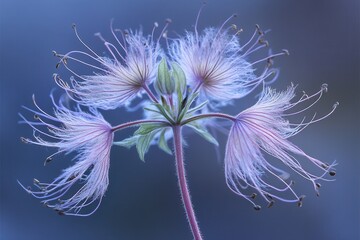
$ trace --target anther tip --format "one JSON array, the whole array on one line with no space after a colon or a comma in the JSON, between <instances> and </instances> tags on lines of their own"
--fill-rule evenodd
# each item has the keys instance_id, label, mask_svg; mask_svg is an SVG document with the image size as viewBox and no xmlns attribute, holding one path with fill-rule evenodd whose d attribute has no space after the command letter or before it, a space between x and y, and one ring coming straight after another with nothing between
<instances>
[{"instance_id":1,"label":"anther tip","mask_svg":"<svg viewBox=\"0 0 360 240\"><path fill-rule=\"evenodd\" d=\"M261 210L261 206L258 205L254 205L254 210L258 211Z\"/></svg>"},{"instance_id":2,"label":"anther tip","mask_svg":"<svg viewBox=\"0 0 360 240\"><path fill-rule=\"evenodd\" d=\"M321 89L325 92L329 91L328 90L328 84L326 83L324 83L321 85Z\"/></svg>"},{"instance_id":3,"label":"anther tip","mask_svg":"<svg viewBox=\"0 0 360 240\"><path fill-rule=\"evenodd\" d=\"M274 204L274 203L273 199L272 202L271 200L267 206L267 208L271 208Z\"/></svg>"},{"instance_id":4,"label":"anther tip","mask_svg":"<svg viewBox=\"0 0 360 240\"><path fill-rule=\"evenodd\" d=\"M336 174L337 173L333 170L329 172L330 177L331 176L335 176Z\"/></svg>"},{"instance_id":5,"label":"anther tip","mask_svg":"<svg viewBox=\"0 0 360 240\"><path fill-rule=\"evenodd\" d=\"M20 140L24 143L29 143L29 140L27 138L21 137L20 136Z\"/></svg>"},{"instance_id":6,"label":"anther tip","mask_svg":"<svg viewBox=\"0 0 360 240\"><path fill-rule=\"evenodd\" d=\"M286 49L282 49L283 53L288 56L290 55L289 51Z\"/></svg>"},{"instance_id":7,"label":"anther tip","mask_svg":"<svg viewBox=\"0 0 360 240\"><path fill-rule=\"evenodd\" d=\"M169 24L173 22L172 21L170 18L166 18L165 21L165 23Z\"/></svg>"},{"instance_id":8,"label":"anther tip","mask_svg":"<svg viewBox=\"0 0 360 240\"><path fill-rule=\"evenodd\" d=\"M72 28L75 29L76 29L76 24L74 23L72 23Z\"/></svg>"}]
</instances>

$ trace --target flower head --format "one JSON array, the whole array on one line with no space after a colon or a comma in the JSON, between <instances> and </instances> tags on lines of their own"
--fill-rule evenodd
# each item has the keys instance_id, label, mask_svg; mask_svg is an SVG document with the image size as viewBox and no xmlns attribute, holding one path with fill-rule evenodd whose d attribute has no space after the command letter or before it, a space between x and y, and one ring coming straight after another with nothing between
<instances>
[{"instance_id":1,"label":"flower head","mask_svg":"<svg viewBox=\"0 0 360 240\"><path fill-rule=\"evenodd\" d=\"M99 33L97 34L103 42L111 57L101 57L98 55L80 39L75 27L74 27L76 34L81 42L83 43L90 53L79 51L72 51L64 55L56 54L60 58L60 62L76 76L71 78L71 87L56 74L55 81L69 93L71 97L81 104L86 106L90 106L103 109L114 109L128 103L135 97L144 91L148 91L147 86L154 80L157 67L157 63L160 50L158 43L154 43L151 36L144 36L142 31L129 31L121 32L124 40L120 41L111 26L112 34L116 40L118 47L106 41ZM92 75L81 75L74 72L68 65L69 60L79 62L94 69L95 73ZM86 57L100 67L86 62L74 56Z\"/></svg>"},{"instance_id":2,"label":"flower head","mask_svg":"<svg viewBox=\"0 0 360 240\"><path fill-rule=\"evenodd\" d=\"M298 133L310 124L318 121L324 118L315 119L315 115L309 122L302 122L298 124L289 123L284 117L302 112L316 103L326 89L326 85L323 85L322 89L317 93L311 96L304 95L300 100L294 103L289 103L294 97L294 87L292 86L286 91L278 93L268 87L263 94L263 95L255 105L245 110L236 116L236 120L230 130L228 141L226 146L225 165L225 173L228 186L237 194L244 197L254 204L255 209L261 208L250 199L255 197L255 194L248 196L241 191L249 186L258 191L271 206L275 198L284 201L301 203L303 196L298 196L291 187L292 182L285 181L289 176L288 174L269 161L265 159L264 154L265 153L275 158L305 178L311 181L317 192L320 185L317 181L322 180L328 180L324 178L326 173L335 174L331 167L334 165L328 165L315 158L308 155L295 145L288 140L288 138ZM302 165L294 156L299 156L308 159L319 168L322 173L318 175L313 174L305 170ZM284 113L290 110L296 105L317 97L317 98L312 104L300 111L291 113ZM275 186L269 182L267 177L263 176L267 173L279 180L282 187ZM276 194L270 193L271 190L279 192L290 191L294 197L288 199ZM332 113L337 105L334 105L333 110L328 114Z\"/></svg>"},{"instance_id":3,"label":"flower head","mask_svg":"<svg viewBox=\"0 0 360 240\"><path fill-rule=\"evenodd\" d=\"M185 37L181 38L175 40L170 49L170 54L173 60L177 62L184 71L189 85L195 90L200 89L201 93L211 100L220 101L224 101L241 98L245 96L260 84L265 82L266 79L271 77L275 78L277 74L275 69L271 69L269 63L265 68L263 72L257 77L255 73L255 64L272 59L275 55L270 55L263 59L252 63L247 60L247 56L260 49L267 46L268 43L263 39L265 32L261 31L258 27L249 42L241 46L239 40L238 35L242 30L238 30L231 34L231 31L238 29L234 24L231 28L224 30L223 28L228 19L221 28L207 28L199 35L195 27L195 33L187 32ZM256 37L257 33L260 36Z\"/></svg>"},{"instance_id":4,"label":"flower head","mask_svg":"<svg viewBox=\"0 0 360 240\"><path fill-rule=\"evenodd\" d=\"M112 145L113 137L111 127L96 110L91 109L91 113L84 112L79 107L75 112L65 107L61 102L55 105L55 109L54 116L48 114L39 107L33 100L38 110L29 110L35 113L35 118L38 122L31 122L23 117L24 121L30 125L34 130L34 140L22 138L23 142L49 147L53 147L59 150L46 159L45 163L50 162L53 156L60 153L69 153L74 152L76 161L74 165L65 169L52 183L42 183L34 178L34 184L39 189L35 191L26 189L29 193L38 198L47 206L53 208L61 214L74 215L90 215L97 209L107 189L108 183L108 173L110 161L110 149ZM94 210L86 214L82 213L82 208L86 207L97 201L99 202L96 206ZM73 194L68 193L71 187L77 187L77 182L83 185ZM48 133L43 131L38 127L47 127ZM45 140L36 134L40 134L51 140Z\"/></svg>"}]
</instances>

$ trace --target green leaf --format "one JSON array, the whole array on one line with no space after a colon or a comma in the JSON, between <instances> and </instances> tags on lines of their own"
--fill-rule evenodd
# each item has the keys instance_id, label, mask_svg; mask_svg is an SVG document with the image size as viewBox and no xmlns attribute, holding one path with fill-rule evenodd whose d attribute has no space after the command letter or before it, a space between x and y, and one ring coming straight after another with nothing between
<instances>
[{"instance_id":1,"label":"green leaf","mask_svg":"<svg viewBox=\"0 0 360 240\"><path fill-rule=\"evenodd\" d=\"M171 116L169 112L160 104L158 103L154 103L154 104L165 118L171 123L172 123L173 125L174 121Z\"/></svg>"},{"instance_id":2,"label":"green leaf","mask_svg":"<svg viewBox=\"0 0 360 240\"><path fill-rule=\"evenodd\" d=\"M136 148L139 155L139 157L142 161L146 161L144 160L145 152L146 154L150 146L151 142L153 139L155 135L155 134L159 131L155 130L146 135L143 135L139 136L136 144Z\"/></svg>"},{"instance_id":3,"label":"green leaf","mask_svg":"<svg viewBox=\"0 0 360 240\"><path fill-rule=\"evenodd\" d=\"M163 123L142 123L139 128L135 131L134 135L146 135L155 130L159 128L161 128L165 126L165 124Z\"/></svg>"},{"instance_id":4,"label":"green leaf","mask_svg":"<svg viewBox=\"0 0 360 240\"><path fill-rule=\"evenodd\" d=\"M188 110L187 113L188 114L195 112L201 109L206 106L206 105L209 101L207 100L202 103L196 106L195 107Z\"/></svg>"},{"instance_id":5,"label":"green leaf","mask_svg":"<svg viewBox=\"0 0 360 240\"><path fill-rule=\"evenodd\" d=\"M159 141L158 144L159 148L166 152L167 153L171 155L172 155L172 152L168 145L166 140L165 137L166 129L163 129L160 135Z\"/></svg>"},{"instance_id":6,"label":"green leaf","mask_svg":"<svg viewBox=\"0 0 360 240\"><path fill-rule=\"evenodd\" d=\"M192 94L187 100L185 103L185 105L182 109L179 115L178 120L179 121L181 121L183 117L184 117L194 100L198 97L199 93L200 92L195 92L197 93Z\"/></svg>"},{"instance_id":7,"label":"green leaf","mask_svg":"<svg viewBox=\"0 0 360 240\"><path fill-rule=\"evenodd\" d=\"M177 63L173 62L172 64L172 68L173 72L172 73L173 79L174 79L178 97L178 106L180 106L183 99L183 95L186 89L186 77L184 72L180 66Z\"/></svg>"},{"instance_id":8,"label":"green leaf","mask_svg":"<svg viewBox=\"0 0 360 240\"><path fill-rule=\"evenodd\" d=\"M137 143L138 136L134 136L127 138L121 141L115 142L113 142L113 145L125 147L129 149Z\"/></svg>"},{"instance_id":9,"label":"green leaf","mask_svg":"<svg viewBox=\"0 0 360 240\"><path fill-rule=\"evenodd\" d=\"M157 78L156 85L159 91L163 94L172 94L174 90L175 86L175 84L173 80L172 82L166 60L167 59L163 58L160 63L158 69L158 74Z\"/></svg>"},{"instance_id":10,"label":"green leaf","mask_svg":"<svg viewBox=\"0 0 360 240\"><path fill-rule=\"evenodd\" d=\"M204 139L217 146L219 145L218 141L208 132L206 128L200 125L193 122L190 123L185 126L187 126L193 129L197 133L204 138Z\"/></svg>"}]
</instances>

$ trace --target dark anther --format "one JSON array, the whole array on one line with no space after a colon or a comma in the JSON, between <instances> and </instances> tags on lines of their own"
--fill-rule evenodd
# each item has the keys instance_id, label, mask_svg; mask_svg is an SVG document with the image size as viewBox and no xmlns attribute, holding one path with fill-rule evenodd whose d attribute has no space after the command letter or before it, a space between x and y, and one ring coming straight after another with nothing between
<instances>
[{"instance_id":1,"label":"dark anther","mask_svg":"<svg viewBox=\"0 0 360 240\"><path fill-rule=\"evenodd\" d=\"M60 64L60 62L58 62L55 67L57 68L55 69L59 68Z\"/></svg>"},{"instance_id":2,"label":"dark anther","mask_svg":"<svg viewBox=\"0 0 360 240\"><path fill-rule=\"evenodd\" d=\"M250 198L255 199L257 195L256 193L252 193L250 197Z\"/></svg>"},{"instance_id":3,"label":"dark anther","mask_svg":"<svg viewBox=\"0 0 360 240\"><path fill-rule=\"evenodd\" d=\"M269 42L262 38L260 40L259 38L259 42L258 40L259 44L267 45L265 46L268 47L269 47Z\"/></svg>"},{"instance_id":4,"label":"dark anther","mask_svg":"<svg viewBox=\"0 0 360 240\"><path fill-rule=\"evenodd\" d=\"M44 163L44 166L52 161L52 158L51 157L47 157Z\"/></svg>"},{"instance_id":5,"label":"dark anther","mask_svg":"<svg viewBox=\"0 0 360 240\"><path fill-rule=\"evenodd\" d=\"M72 25L73 30L74 29L76 28L76 24L74 22Z\"/></svg>"},{"instance_id":6,"label":"dark anther","mask_svg":"<svg viewBox=\"0 0 360 240\"><path fill-rule=\"evenodd\" d=\"M167 103L165 97L161 95L161 101L163 105L167 105Z\"/></svg>"},{"instance_id":7,"label":"dark anther","mask_svg":"<svg viewBox=\"0 0 360 240\"><path fill-rule=\"evenodd\" d=\"M261 210L261 206L257 205L254 205L254 209L257 211Z\"/></svg>"},{"instance_id":8,"label":"dark anther","mask_svg":"<svg viewBox=\"0 0 360 240\"><path fill-rule=\"evenodd\" d=\"M39 120L40 118L38 114L35 114L34 117L35 120Z\"/></svg>"},{"instance_id":9,"label":"dark anther","mask_svg":"<svg viewBox=\"0 0 360 240\"><path fill-rule=\"evenodd\" d=\"M65 215L63 211L61 210L55 209L55 210L58 214L58 215L62 216Z\"/></svg>"},{"instance_id":10,"label":"dark anther","mask_svg":"<svg viewBox=\"0 0 360 240\"><path fill-rule=\"evenodd\" d=\"M274 203L273 199L272 201L270 201L267 207L267 208L271 208L274 204Z\"/></svg>"},{"instance_id":11,"label":"dark anther","mask_svg":"<svg viewBox=\"0 0 360 240\"><path fill-rule=\"evenodd\" d=\"M182 110L185 106L186 105L188 96L186 96L183 100L181 104L181 108Z\"/></svg>"},{"instance_id":12,"label":"dark anther","mask_svg":"<svg viewBox=\"0 0 360 240\"><path fill-rule=\"evenodd\" d=\"M336 174L337 173L333 170L329 172L330 176L335 176Z\"/></svg>"},{"instance_id":13,"label":"dark anther","mask_svg":"<svg viewBox=\"0 0 360 240\"><path fill-rule=\"evenodd\" d=\"M57 52L53 50L52 52L54 56L58 56Z\"/></svg>"},{"instance_id":14,"label":"dark anther","mask_svg":"<svg viewBox=\"0 0 360 240\"><path fill-rule=\"evenodd\" d=\"M32 191L32 190L31 186L28 186L27 189L28 191Z\"/></svg>"},{"instance_id":15,"label":"dark anther","mask_svg":"<svg viewBox=\"0 0 360 240\"><path fill-rule=\"evenodd\" d=\"M316 187L319 188L321 187L321 184L320 183L316 183Z\"/></svg>"},{"instance_id":16,"label":"dark anther","mask_svg":"<svg viewBox=\"0 0 360 240\"><path fill-rule=\"evenodd\" d=\"M301 195L299 198L299 202L298 200L297 205L298 207L302 207L303 203L304 202L302 202L305 197L305 195Z\"/></svg>"},{"instance_id":17,"label":"dark anther","mask_svg":"<svg viewBox=\"0 0 360 240\"><path fill-rule=\"evenodd\" d=\"M235 19L238 15L237 14L233 14L232 18L233 16Z\"/></svg>"},{"instance_id":18,"label":"dark anther","mask_svg":"<svg viewBox=\"0 0 360 240\"><path fill-rule=\"evenodd\" d=\"M67 180L67 182L72 181L74 179L75 179L76 176L75 175L71 175Z\"/></svg>"},{"instance_id":19,"label":"dark anther","mask_svg":"<svg viewBox=\"0 0 360 240\"><path fill-rule=\"evenodd\" d=\"M271 200L274 198L269 194L264 195Z\"/></svg>"},{"instance_id":20,"label":"dark anther","mask_svg":"<svg viewBox=\"0 0 360 240\"><path fill-rule=\"evenodd\" d=\"M321 166L322 168L327 169L329 168L329 165L325 163L322 163Z\"/></svg>"}]
</instances>

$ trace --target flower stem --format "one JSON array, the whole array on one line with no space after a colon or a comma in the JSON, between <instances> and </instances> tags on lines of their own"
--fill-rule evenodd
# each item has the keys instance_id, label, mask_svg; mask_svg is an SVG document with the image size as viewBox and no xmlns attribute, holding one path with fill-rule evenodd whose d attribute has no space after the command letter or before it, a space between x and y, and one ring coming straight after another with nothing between
<instances>
[{"instance_id":1,"label":"flower stem","mask_svg":"<svg viewBox=\"0 0 360 240\"><path fill-rule=\"evenodd\" d=\"M128 122L121 124L120 124L116 126L112 127L111 131L114 132L128 127L132 127L145 123L161 123L168 124L168 122L167 121L159 120L138 120L134 121Z\"/></svg>"},{"instance_id":2,"label":"flower stem","mask_svg":"<svg viewBox=\"0 0 360 240\"><path fill-rule=\"evenodd\" d=\"M193 121L194 121L205 118L212 118L210 117L216 118L220 118L227 119L232 121L236 121L237 120L236 117L231 116L231 115L220 113L205 113L207 114L202 114L196 115L185 120L181 122L181 125L184 125Z\"/></svg>"},{"instance_id":3,"label":"flower stem","mask_svg":"<svg viewBox=\"0 0 360 240\"><path fill-rule=\"evenodd\" d=\"M148 86L149 85L144 84L143 87L143 88L149 97L153 102L158 103L158 101Z\"/></svg>"},{"instance_id":4,"label":"flower stem","mask_svg":"<svg viewBox=\"0 0 360 240\"><path fill-rule=\"evenodd\" d=\"M202 240L200 231L195 215L191 201L190 195L186 179L185 168L184 169L183 149L182 145L181 126L173 126L174 141L175 155L176 161L177 173L182 199L187 217L189 222L192 233L195 240Z\"/></svg>"}]
</instances>

